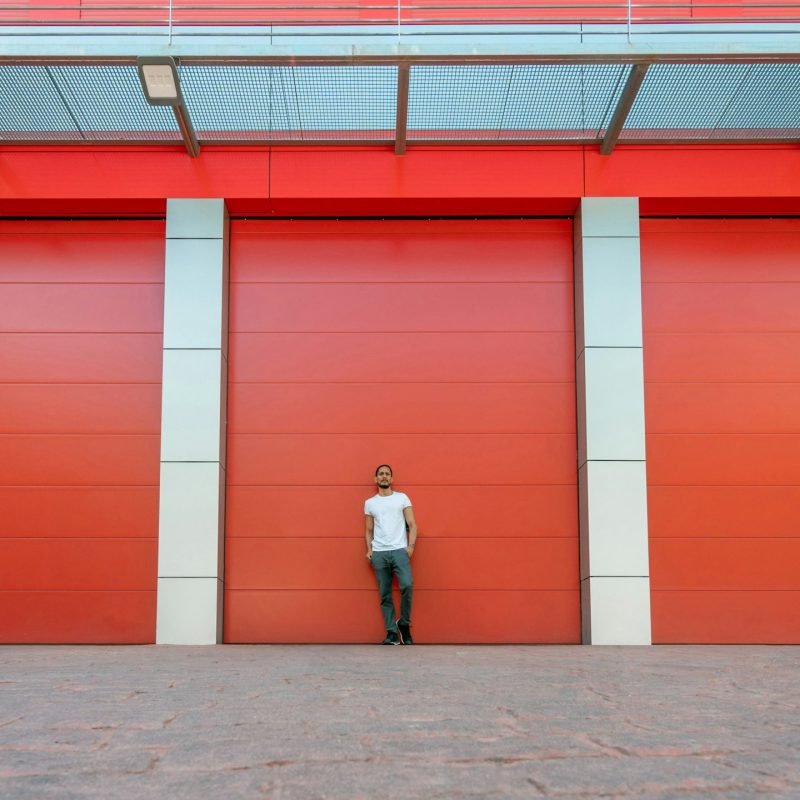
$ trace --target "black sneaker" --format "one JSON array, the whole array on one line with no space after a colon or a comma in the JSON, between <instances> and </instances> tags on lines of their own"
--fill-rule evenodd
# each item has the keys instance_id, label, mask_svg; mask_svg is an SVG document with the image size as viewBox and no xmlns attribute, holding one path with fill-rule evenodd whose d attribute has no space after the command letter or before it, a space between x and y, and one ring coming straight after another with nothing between
<instances>
[{"instance_id":1,"label":"black sneaker","mask_svg":"<svg viewBox=\"0 0 800 800\"><path fill-rule=\"evenodd\" d=\"M401 642L404 645L414 645L413 639L411 635L410 626L405 624L399 623L398 626Z\"/></svg>"},{"instance_id":2,"label":"black sneaker","mask_svg":"<svg viewBox=\"0 0 800 800\"><path fill-rule=\"evenodd\" d=\"M388 631L386 637L381 644L386 645L397 645L401 644L401 642L397 632L395 631Z\"/></svg>"}]
</instances>

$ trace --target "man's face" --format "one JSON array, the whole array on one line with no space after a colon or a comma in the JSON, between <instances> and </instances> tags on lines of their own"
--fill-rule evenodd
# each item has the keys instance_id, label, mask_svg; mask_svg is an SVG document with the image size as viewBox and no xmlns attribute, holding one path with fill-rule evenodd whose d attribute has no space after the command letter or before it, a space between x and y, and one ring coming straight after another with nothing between
<instances>
[{"instance_id":1,"label":"man's face","mask_svg":"<svg viewBox=\"0 0 800 800\"><path fill-rule=\"evenodd\" d=\"M386 467L381 467L378 471L375 477L375 482L380 489L387 489L391 487L393 477L391 471Z\"/></svg>"}]
</instances>

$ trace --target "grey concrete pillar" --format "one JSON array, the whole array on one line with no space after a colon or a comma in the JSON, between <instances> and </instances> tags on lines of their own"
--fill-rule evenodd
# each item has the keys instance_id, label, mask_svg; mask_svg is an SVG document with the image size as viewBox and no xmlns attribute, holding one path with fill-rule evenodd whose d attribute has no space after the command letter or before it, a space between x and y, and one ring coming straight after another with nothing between
<instances>
[{"instance_id":1,"label":"grey concrete pillar","mask_svg":"<svg viewBox=\"0 0 800 800\"><path fill-rule=\"evenodd\" d=\"M223 200L175 200L168 200L167 211L163 369L157 619L156 640L158 644L212 644L221 642L222 628L227 369L228 292L228 217Z\"/></svg>"},{"instance_id":2,"label":"grey concrete pillar","mask_svg":"<svg viewBox=\"0 0 800 800\"><path fill-rule=\"evenodd\" d=\"M639 223L638 198L585 198L581 202L575 223L576 365L578 425L582 636L585 644L651 644L643 372Z\"/></svg>"}]
</instances>

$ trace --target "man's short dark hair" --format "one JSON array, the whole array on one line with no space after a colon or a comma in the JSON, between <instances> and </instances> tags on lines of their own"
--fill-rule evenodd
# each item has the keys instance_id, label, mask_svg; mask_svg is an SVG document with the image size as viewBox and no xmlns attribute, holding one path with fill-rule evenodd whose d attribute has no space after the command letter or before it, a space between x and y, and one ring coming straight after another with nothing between
<instances>
[{"instance_id":1,"label":"man's short dark hair","mask_svg":"<svg viewBox=\"0 0 800 800\"><path fill-rule=\"evenodd\" d=\"M379 464L375 471L375 475L377 478L378 473L381 469L385 467L389 470L393 477L393 471L391 466L387 464Z\"/></svg>"}]
</instances>

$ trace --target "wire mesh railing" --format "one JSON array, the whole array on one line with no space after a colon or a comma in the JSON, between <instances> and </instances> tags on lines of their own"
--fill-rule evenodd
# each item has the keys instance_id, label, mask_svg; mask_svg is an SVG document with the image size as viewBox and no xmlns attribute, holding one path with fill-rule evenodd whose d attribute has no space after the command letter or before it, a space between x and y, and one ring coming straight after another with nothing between
<instances>
[{"instance_id":1,"label":"wire mesh railing","mask_svg":"<svg viewBox=\"0 0 800 800\"><path fill-rule=\"evenodd\" d=\"M0 26L112 26L116 27L161 26L174 31L198 26L406 25L411 26L571 24L576 23L639 25L654 25L676 23L722 24L729 23L775 23L800 21L800 2L793 0L685 0L560 0L556 2L526 2L474 0L268 0L237 0L228 4L215 0L144 0L119 2L110 0L0 0Z\"/></svg>"}]
</instances>

